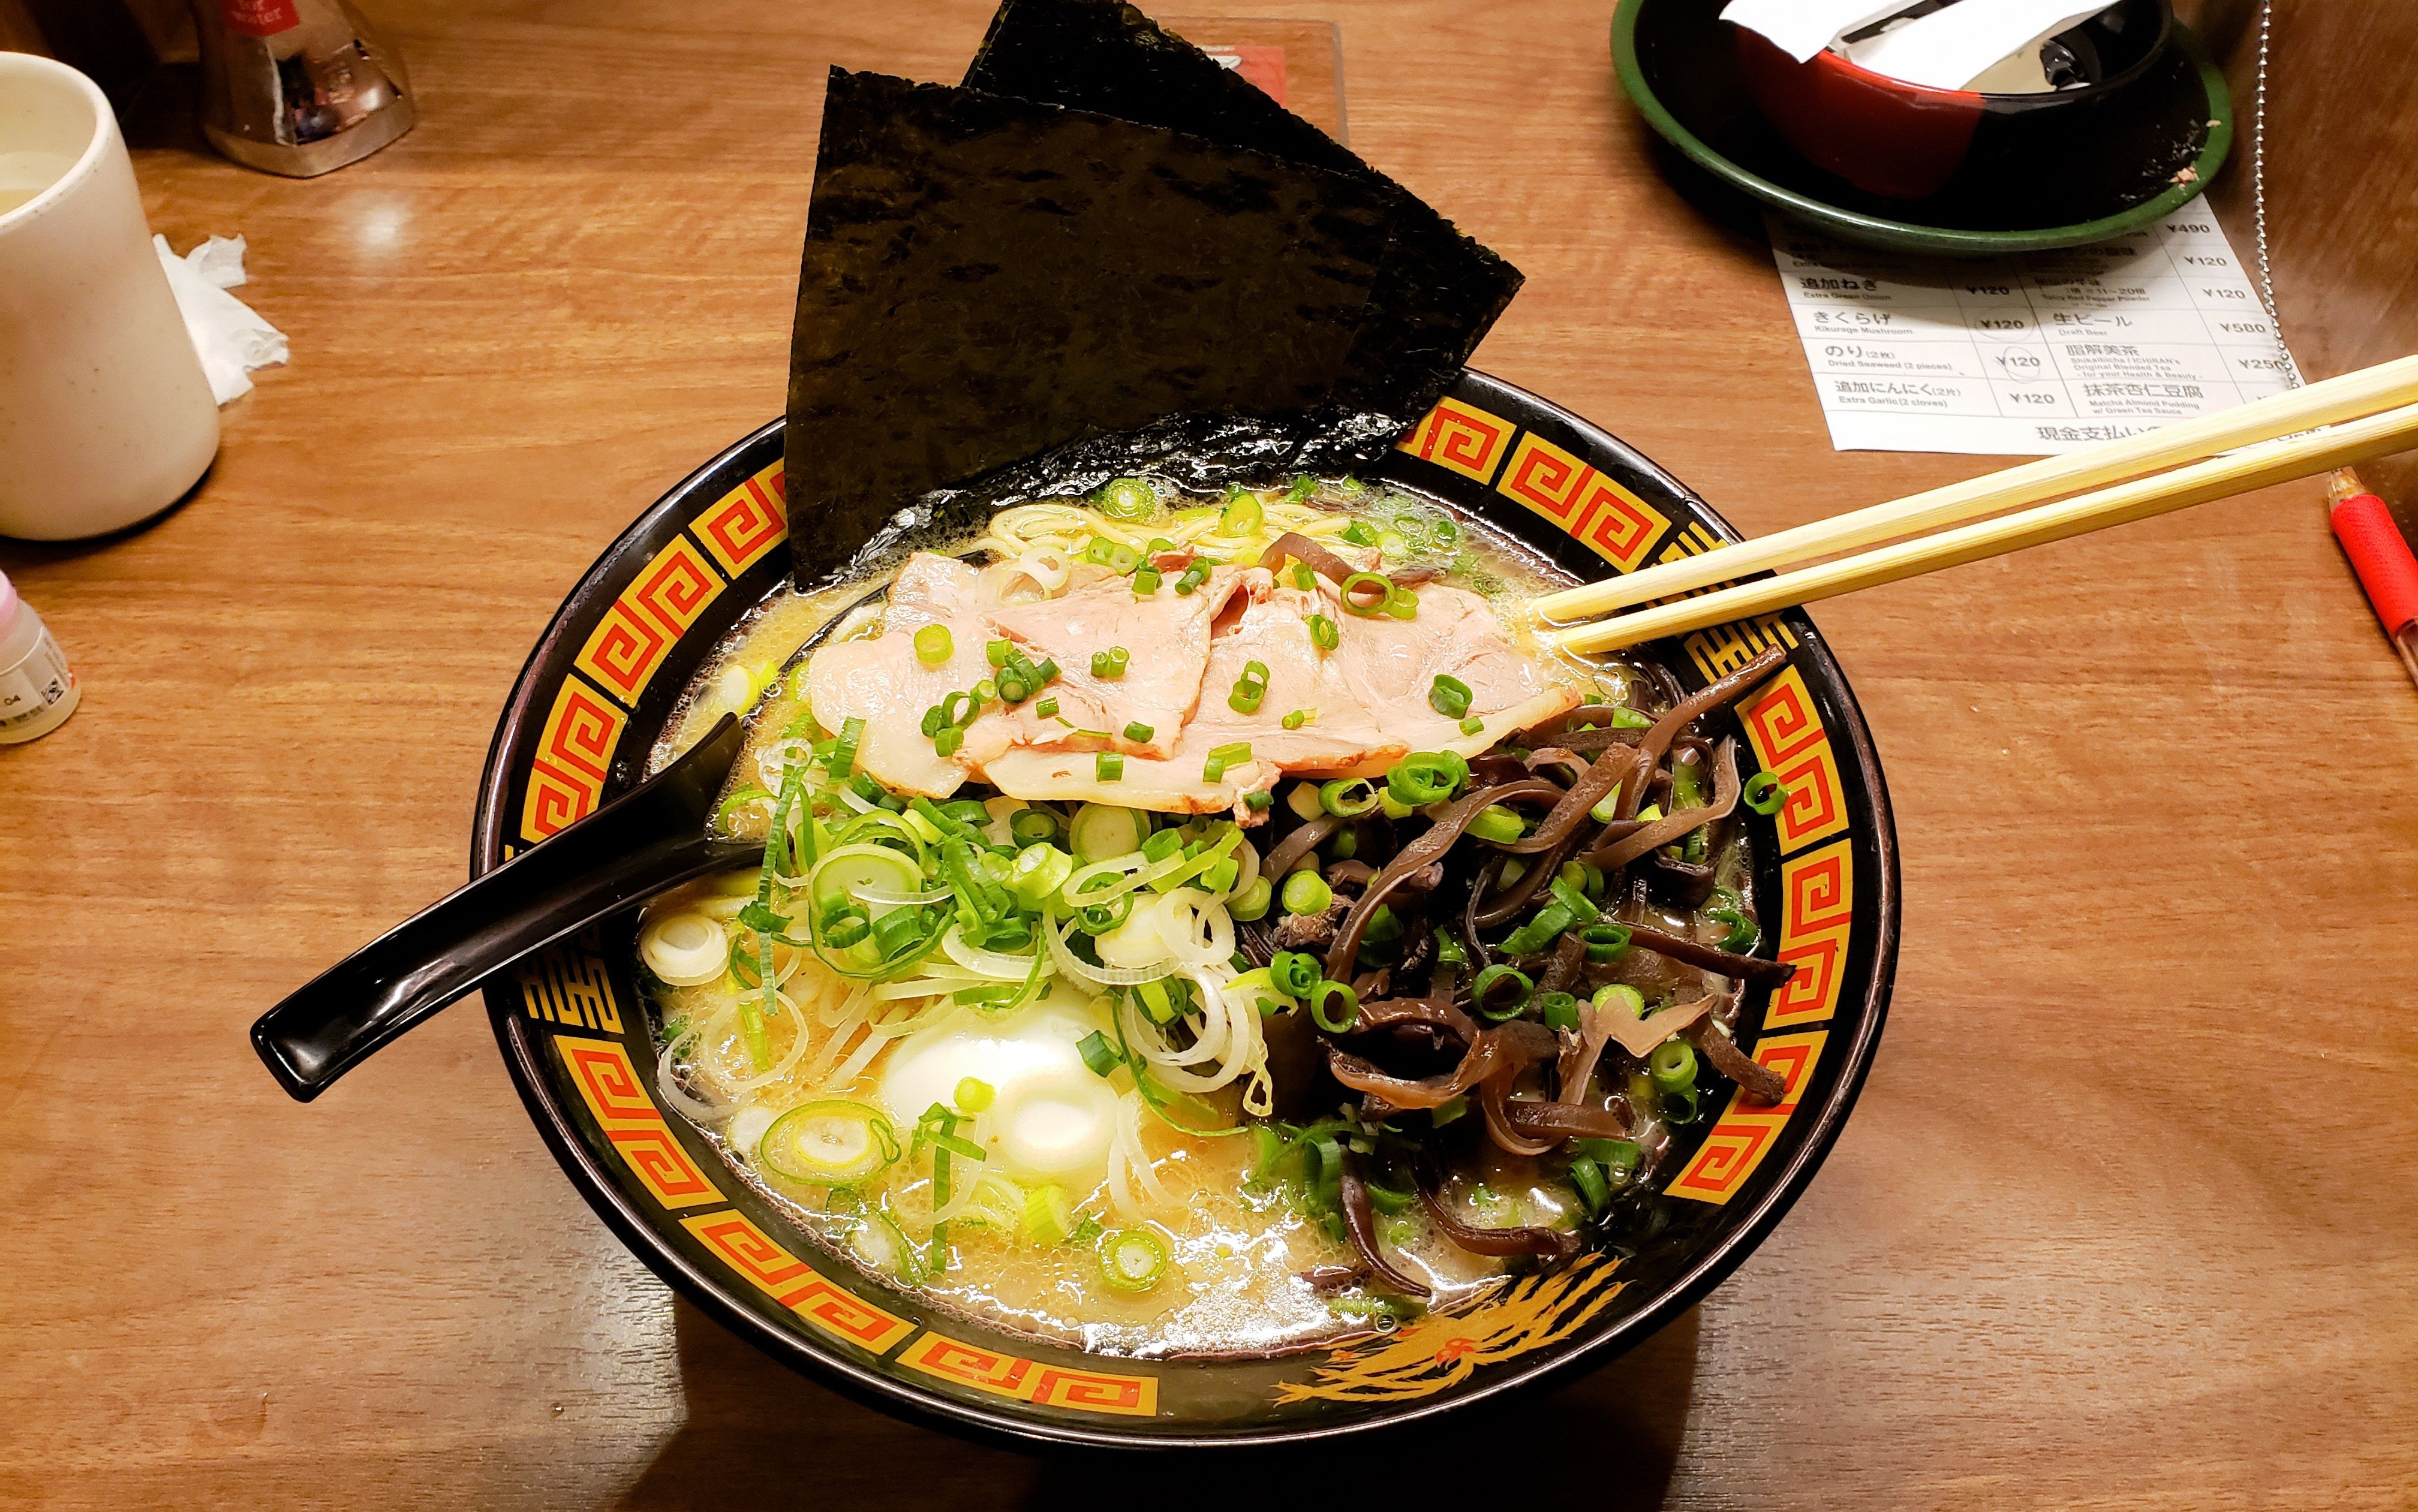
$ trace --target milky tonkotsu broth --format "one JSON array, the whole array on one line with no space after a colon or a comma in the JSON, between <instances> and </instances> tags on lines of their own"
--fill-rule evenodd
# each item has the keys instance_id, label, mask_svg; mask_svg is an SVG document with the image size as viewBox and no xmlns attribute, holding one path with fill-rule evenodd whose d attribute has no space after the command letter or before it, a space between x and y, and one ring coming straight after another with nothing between
<instances>
[{"instance_id":1,"label":"milky tonkotsu broth","mask_svg":"<svg viewBox=\"0 0 2418 1512\"><path fill-rule=\"evenodd\" d=\"M1256 990L1230 966L1204 980L1171 967L1195 1011L1153 1029L1143 988L1098 989L1052 969L1029 986L970 976L954 960L1051 959L1042 941L1024 955L948 943L888 982L855 985L834 972L835 939L904 911L947 919L946 906L886 901L942 893L950 875L936 863L923 879L876 855L849 876L858 890L818 917L815 950L758 937L740 916L759 896L758 866L704 880L650 905L641 952L664 1037L666 1093L714 1138L729 1163L833 1251L996 1323L1105 1352L1139 1355L1278 1351L1391 1323L1406 1313L1402 1298L1343 1276L1356 1256L1306 1153L1302 1174L1252 1179L1269 1143L1245 1091L1266 1086L1263 1046L1250 1074L1156 1110L1126 1061L1101 1077L1082 1053L1087 1036L1115 1042L1121 1021L1177 1056L1232 1024L1234 1039L1266 1031L1263 1013L1219 1018L1210 993ZM1326 487L1313 500L1262 494L1268 535L1282 523L1335 542L1359 519L1378 562L1429 561L1498 606L1507 635L1554 686L1582 683L1648 715L1670 705L1669 676L1634 664L1549 662L1517 605L1558 577L1519 546L1466 522L1431 533L1444 511L1400 490ZM803 740L782 741L806 713L803 670L777 676L794 650L839 619L827 641L875 634L884 611L857 584L807 595L778 588L722 647L652 755L658 768L727 710L757 710L725 814L730 831L752 840L765 836L779 795L746 795L797 764ZM1576 1228L1587 1207L1555 1155L1519 1156L1482 1142L1456 1153L1443 1195L1450 1212L1470 1228ZM1396 1188L1371 1213L1384 1247L1440 1307L1484 1288L1519 1264L1460 1248ZM1056 847L1069 847L1078 804L989 800L990 850L1006 863L1020 809L1057 814ZM898 1153L865 1178L840 1182L782 1176L764 1153L777 1144L788 1159L874 1160L894 1141ZM1177 509L1134 529L1154 539L1217 515L1199 550L1232 549L1217 504L1177 497ZM1280 920L1272 881L1264 921L1219 925L1209 914L1247 909L1249 890L1237 885L1225 903L1175 910L1207 939ZM984 1153L949 1157L954 1206L942 1244L932 1244L937 1152L952 1138ZM1639 993L1685 995L1696 973L1632 955ZM1013 1006L881 993L941 980L1024 1001ZM1215 855L1219 816L1167 814L1155 833L1201 836L1186 848ZM753 1043L738 1005L763 1000L757 951L768 951L780 995ZM1119 1285L1102 1245L1140 1265L1165 1252L1147 1287ZM1646 1115L1633 1181L1642 1186L1669 1136ZM802 884L774 912L801 932L822 893ZM1725 887L1751 912L1736 836L1717 861ZM802 1116L767 1139L783 1113L829 1104L858 1109L822 1122ZM827 804L834 829L873 823L846 798ZM949 1112L941 1144L918 1141L918 1117ZM1104 963L1132 922L1088 939ZM1648 908L1649 922L1695 929L1687 911ZM1289 794L1298 781L1281 778L1270 793L1282 824ZM1263 850L1278 824L1261 824L1239 842ZM1132 912L1171 906L1136 887ZM785 1131L810 1125L816 1141L794 1144ZM1177 1084L1189 1068L1152 1061ZM1194 881L1221 880L1220 862ZM903 812L873 827L913 823Z\"/></svg>"}]
</instances>

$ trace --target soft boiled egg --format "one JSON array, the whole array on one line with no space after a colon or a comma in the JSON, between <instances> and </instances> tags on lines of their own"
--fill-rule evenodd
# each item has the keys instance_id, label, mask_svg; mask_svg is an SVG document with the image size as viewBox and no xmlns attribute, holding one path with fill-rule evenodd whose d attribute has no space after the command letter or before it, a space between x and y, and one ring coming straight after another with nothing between
<instances>
[{"instance_id":1,"label":"soft boiled egg","mask_svg":"<svg viewBox=\"0 0 2418 1512\"><path fill-rule=\"evenodd\" d=\"M1118 1114L1115 1090L1085 1064L1078 1046L1094 1031L1112 1032L1103 1004L1079 988L1054 982L1048 992L1024 1008L994 1016L971 1008L902 1038L884 1059L875 1093L898 1129L909 1129L936 1103L954 1107L957 1088L970 1077L989 1085L994 1098L964 1133L986 1148L987 1168L1017 1180L1063 1184L1079 1194L1104 1177Z\"/></svg>"}]
</instances>

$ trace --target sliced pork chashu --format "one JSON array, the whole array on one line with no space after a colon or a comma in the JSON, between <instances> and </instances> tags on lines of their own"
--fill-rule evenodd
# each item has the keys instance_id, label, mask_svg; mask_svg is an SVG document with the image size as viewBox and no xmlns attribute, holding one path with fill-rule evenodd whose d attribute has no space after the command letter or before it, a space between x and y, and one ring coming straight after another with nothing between
<instances>
[{"instance_id":1,"label":"sliced pork chashu","mask_svg":"<svg viewBox=\"0 0 2418 1512\"><path fill-rule=\"evenodd\" d=\"M857 768L895 790L941 799L1008 753L1027 746L1086 754L1108 748L1148 759L1172 756L1200 695L1208 661L1211 623L1242 586L1243 570L1219 567L1192 593L1177 593L1171 579L1151 596L1135 595L1130 579L1083 567L1057 598L1024 603L1000 603L979 570L955 557L916 552L892 585L880 636L838 641L817 651L807 667L807 692L818 722L835 731L850 717L865 720ZM987 702L952 756L941 757L921 726L927 709L998 674L986 656L989 641L1016 643L1032 661L1054 660L1062 674L1042 695L1011 707ZM951 631L951 655L938 666L922 663L913 649L913 633L934 623ZM1125 676L1111 680L1092 676L1091 655L1113 646L1129 653ZM1134 724L1151 727L1150 740L1133 741L1123 733ZM1042 697L1057 700L1053 718L1035 712Z\"/></svg>"}]
</instances>

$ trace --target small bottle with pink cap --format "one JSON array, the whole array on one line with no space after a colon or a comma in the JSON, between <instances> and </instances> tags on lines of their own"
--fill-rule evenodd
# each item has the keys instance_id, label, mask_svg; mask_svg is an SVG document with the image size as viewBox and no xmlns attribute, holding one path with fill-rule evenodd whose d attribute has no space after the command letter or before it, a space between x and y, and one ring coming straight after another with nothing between
<instances>
[{"instance_id":1,"label":"small bottle with pink cap","mask_svg":"<svg viewBox=\"0 0 2418 1512\"><path fill-rule=\"evenodd\" d=\"M0 573L0 744L20 743L40 738L65 722L78 706L81 689L58 645L34 609L23 603L6 575Z\"/></svg>"}]
</instances>

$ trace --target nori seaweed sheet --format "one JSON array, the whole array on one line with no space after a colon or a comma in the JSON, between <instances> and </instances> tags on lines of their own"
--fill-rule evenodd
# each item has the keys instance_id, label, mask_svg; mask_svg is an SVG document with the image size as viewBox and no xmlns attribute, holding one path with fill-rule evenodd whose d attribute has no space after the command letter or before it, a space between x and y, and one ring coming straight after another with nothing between
<instances>
[{"instance_id":1,"label":"nori seaweed sheet","mask_svg":"<svg viewBox=\"0 0 2418 1512\"><path fill-rule=\"evenodd\" d=\"M1523 281L1521 272L1326 134L1123 0L1003 0L963 81L966 87L1064 105L1203 136L1344 174L1380 193L1396 221L1396 238L1350 359L1352 378L1343 400L1353 409L1398 418L1397 434L1417 420L1445 392ZM1355 436L1311 442L1296 462L1311 468L1346 467L1366 461Z\"/></svg>"},{"instance_id":2,"label":"nori seaweed sheet","mask_svg":"<svg viewBox=\"0 0 2418 1512\"><path fill-rule=\"evenodd\" d=\"M799 286L786 445L786 488L802 565L809 540L856 542L931 528L933 508L973 489L993 501L1015 496L1018 463L1058 482L1150 466L1203 484L1293 465L1308 435L1357 434L1375 456L1400 428L1391 418L1355 417L1338 400L1352 350L1395 228L1385 195L1348 176L1183 133L1034 101L834 69L831 76Z\"/></svg>"}]
</instances>

